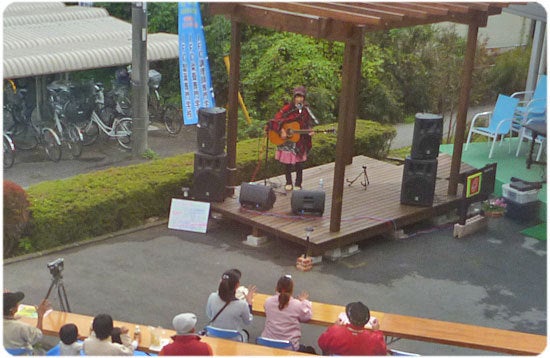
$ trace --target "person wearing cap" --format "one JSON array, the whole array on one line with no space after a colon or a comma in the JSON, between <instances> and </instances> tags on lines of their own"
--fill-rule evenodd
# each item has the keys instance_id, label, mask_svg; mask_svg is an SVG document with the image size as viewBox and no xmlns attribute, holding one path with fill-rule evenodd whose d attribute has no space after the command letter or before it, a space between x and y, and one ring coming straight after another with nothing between
<instances>
[{"instance_id":1,"label":"person wearing cap","mask_svg":"<svg viewBox=\"0 0 550 358\"><path fill-rule=\"evenodd\" d=\"M370 312L367 306L360 302L351 302L346 307L346 314L347 320L342 320L339 318L337 322L322 333L318 340L318 345L322 350L324 355L360 356L387 355L387 350L383 334L378 330L379 326L379 322L372 320L370 323L372 330L365 327L370 320Z\"/></svg>"},{"instance_id":2,"label":"person wearing cap","mask_svg":"<svg viewBox=\"0 0 550 358\"><path fill-rule=\"evenodd\" d=\"M191 313L182 313L175 316L172 322L173 326L177 334L171 337L173 342L163 347L159 354L159 355L172 356L212 356L213 354L212 349L209 344L201 341L201 337L195 334L195 327L197 320L196 314Z\"/></svg>"},{"instance_id":3,"label":"person wearing cap","mask_svg":"<svg viewBox=\"0 0 550 358\"><path fill-rule=\"evenodd\" d=\"M293 290L294 284L290 275L285 275L279 278L276 288L276 294L266 299L264 306L266 317L265 327L261 335L262 337L280 340L287 340L291 342L294 350L309 353L316 353L313 348L300 344L301 332L301 322L306 322L310 320L312 316L312 303L308 300L309 296L308 292L304 291L296 298L293 297Z\"/></svg>"},{"instance_id":4,"label":"person wearing cap","mask_svg":"<svg viewBox=\"0 0 550 358\"><path fill-rule=\"evenodd\" d=\"M287 124L293 122L298 122L300 130L307 130L312 129L315 119L305 100L307 91L304 86L298 86L293 91L293 99L291 103L285 104L268 124L268 129L277 133L284 142L277 146L277 150L274 158L285 165L285 177L286 181L285 190L301 189L303 176L303 163L307 160L307 156L312 146L311 137L315 132L300 133L299 138L293 136L288 140L290 133L285 129ZM296 172L294 188L292 184L292 172L293 166Z\"/></svg>"},{"instance_id":5,"label":"person wearing cap","mask_svg":"<svg viewBox=\"0 0 550 358\"><path fill-rule=\"evenodd\" d=\"M3 297L4 310L3 313L4 317L3 324L3 338L4 348L13 349L23 348L32 352L32 346L41 340L43 335L42 331L43 319L45 313L50 307L48 300L44 300L36 307L37 315L37 325L34 327L26 323L19 321L15 316L21 303L25 296L23 292L4 292Z\"/></svg>"},{"instance_id":6,"label":"person wearing cap","mask_svg":"<svg viewBox=\"0 0 550 358\"><path fill-rule=\"evenodd\" d=\"M134 355L134 348L126 326L121 327L121 332L120 337L123 344L113 343L111 337L114 326L112 317L107 314L99 314L94 317L92 324L93 331L88 338L84 340L82 349L86 355L103 356L130 355Z\"/></svg>"}]
</instances>

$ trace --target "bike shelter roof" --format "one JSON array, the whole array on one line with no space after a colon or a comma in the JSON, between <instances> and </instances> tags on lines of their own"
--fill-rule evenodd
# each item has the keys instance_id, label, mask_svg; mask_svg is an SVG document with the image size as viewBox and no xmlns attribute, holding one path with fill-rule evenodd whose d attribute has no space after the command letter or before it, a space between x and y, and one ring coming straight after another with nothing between
<instances>
[{"instance_id":1,"label":"bike shelter roof","mask_svg":"<svg viewBox=\"0 0 550 358\"><path fill-rule=\"evenodd\" d=\"M68 72L96 68L126 65L132 62L132 24L110 16L104 8L76 6L67 6L60 2L43 2L39 3L15 2L6 7L3 14L3 78L16 78ZM178 38L177 34L158 33L147 35L147 56L149 61L165 60L179 57L178 46Z\"/></svg>"}]
</instances>

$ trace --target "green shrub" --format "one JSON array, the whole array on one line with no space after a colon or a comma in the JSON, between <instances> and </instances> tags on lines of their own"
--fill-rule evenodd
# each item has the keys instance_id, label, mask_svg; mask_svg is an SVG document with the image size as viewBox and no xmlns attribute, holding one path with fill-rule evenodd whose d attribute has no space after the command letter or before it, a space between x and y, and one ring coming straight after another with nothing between
<instances>
[{"instance_id":1,"label":"green shrub","mask_svg":"<svg viewBox=\"0 0 550 358\"><path fill-rule=\"evenodd\" d=\"M193 182L193 152L136 165L110 168L106 170L80 175L67 179L44 182L30 187L28 192L32 214L32 230L25 240L27 250L22 250L19 254L31 250L38 251L91 238L97 236L140 225L149 217L168 217L172 198L182 198L181 187L191 187ZM356 124L354 155L365 155L376 158L382 158L387 154L390 142L396 134L395 129L390 126L384 126L372 121L358 120ZM237 161L236 182L250 181L259 161L265 159L265 138L240 141L237 145ZM319 134L314 135L312 148L307 165L309 167L335 161L336 134ZM260 171L261 176L253 179L257 180L283 174L283 169L273 158L273 153L269 153L268 166ZM332 128L331 124L317 127L317 129ZM270 144L270 150L275 150L274 146Z\"/></svg>"}]
</instances>

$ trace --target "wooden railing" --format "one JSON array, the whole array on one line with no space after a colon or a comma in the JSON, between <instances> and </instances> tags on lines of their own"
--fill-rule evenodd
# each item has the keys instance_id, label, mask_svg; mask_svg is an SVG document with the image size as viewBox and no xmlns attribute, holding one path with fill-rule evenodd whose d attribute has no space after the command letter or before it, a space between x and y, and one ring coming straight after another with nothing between
<instances>
[{"instance_id":1,"label":"wooden railing","mask_svg":"<svg viewBox=\"0 0 550 358\"><path fill-rule=\"evenodd\" d=\"M376 311L371 311L371 315L377 318L380 324L380 329L385 336L430 342L490 351L518 355L537 355L543 352L546 346L547 340L546 336L458 323L388 313ZM307 323L328 326L334 324L339 314L345 311L345 307L317 302L312 302L312 319ZM265 316L264 302L270 296L258 293L254 296L253 311L255 315Z\"/></svg>"}]
</instances>

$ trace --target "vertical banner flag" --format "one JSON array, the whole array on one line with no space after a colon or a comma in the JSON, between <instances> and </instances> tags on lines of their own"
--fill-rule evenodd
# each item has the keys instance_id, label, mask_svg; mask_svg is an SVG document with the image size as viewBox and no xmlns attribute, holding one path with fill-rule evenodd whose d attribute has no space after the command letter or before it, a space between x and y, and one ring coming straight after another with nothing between
<instances>
[{"instance_id":1,"label":"vertical banner flag","mask_svg":"<svg viewBox=\"0 0 550 358\"><path fill-rule=\"evenodd\" d=\"M208 108L215 107L206 46L201 17L199 3L197 2L179 2L178 7L179 58L180 72L180 79L184 125L198 124L198 109L202 107Z\"/></svg>"}]
</instances>

